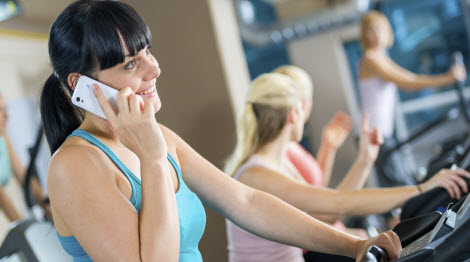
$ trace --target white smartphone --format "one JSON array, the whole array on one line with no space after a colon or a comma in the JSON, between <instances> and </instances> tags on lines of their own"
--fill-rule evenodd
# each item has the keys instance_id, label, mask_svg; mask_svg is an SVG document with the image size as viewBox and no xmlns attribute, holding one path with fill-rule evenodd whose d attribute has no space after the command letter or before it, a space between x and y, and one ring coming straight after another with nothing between
<instances>
[{"instance_id":1,"label":"white smartphone","mask_svg":"<svg viewBox=\"0 0 470 262\"><path fill-rule=\"evenodd\" d=\"M74 92L72 96L72 103L77 106L83 109L101 117L107 119L100 106L97 99L94 94L93 89L93 84L97 84L101 89L103 93L107 100L108 100L115 110L117 110L117 96L119 91L100 82L86 76L81 76L78 80Z\"/></svg>"}]
</instances>

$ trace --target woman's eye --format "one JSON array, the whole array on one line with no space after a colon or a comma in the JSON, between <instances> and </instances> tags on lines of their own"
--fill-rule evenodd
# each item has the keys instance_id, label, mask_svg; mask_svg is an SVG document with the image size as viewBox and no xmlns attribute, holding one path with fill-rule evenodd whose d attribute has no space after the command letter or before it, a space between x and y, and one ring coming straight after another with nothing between
<instances>
[{"instance_id":1,"label":"woman's eye","mask_svg":"<svg viewBox=\"0 0 470 262\"><path fill-rule=\"evenodd\" d=\"M136 61L134 60L130 62L124 67L127 69L131 69L135 68L136 64Z\"/></svg>"},{"instance_id":2,"label":"woman's eye","mask_svg":"<svg viewBox=\"0 0 470 262\"><path fill-rule=\"evenodd\" d=\"M151 54L151 50L149 46L146 51L146 54L149 55Z\"/></svg>"}]
</instances>

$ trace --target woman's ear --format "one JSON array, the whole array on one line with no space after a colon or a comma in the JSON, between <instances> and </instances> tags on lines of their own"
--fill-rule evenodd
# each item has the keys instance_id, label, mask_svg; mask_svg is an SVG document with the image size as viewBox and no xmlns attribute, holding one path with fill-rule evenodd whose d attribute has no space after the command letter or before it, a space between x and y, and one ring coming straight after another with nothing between
<instances>
[{"instance_id":1,"label":"woman's ear","mask_svg":"<svg viewBox=\"0 0 470 262\"><path fill-rule=\"evenodd\" d=\"M67 78L68 84L72 89L73 90L74 90L79 77L82 75L78 73L70 73Z\"/></svg>"},{"instance_id":2,"label":"woman's ear","mask_svg":"<svg viewBox=\"0 0 470 262\"><path fill-rule=\"evenodd\" d=\"M291 108L290 106L287 116L287 123L291 123L291 124L296 122L298 117L299 117L298 113L295 107L293 105Z\"/></svg>"}]
</instances>

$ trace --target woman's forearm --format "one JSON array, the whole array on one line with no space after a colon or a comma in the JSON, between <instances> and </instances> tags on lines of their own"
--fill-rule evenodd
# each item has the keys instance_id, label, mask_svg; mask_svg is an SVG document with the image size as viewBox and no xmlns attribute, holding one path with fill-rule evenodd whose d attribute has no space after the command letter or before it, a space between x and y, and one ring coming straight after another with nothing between
<instances>
[{"instance_id":1,"label":"woman's forearm","mask_svg":"<svg viewBox=\"0 0 470 262\"><path fill-rule=\"evenodd\" d=\"M246 230L264 238L289 245L300 247L305 249L317 251L325 253L341 255L351 257L355 257L355 248L358 238L342 232L315 219L271 195L260 191L254 191L250 199L248 208L242 217L237 218L238 221L232 221Z\"/></svg>"},{"instance_id":2,"label":"woman's forearm","mask_svg":"<svg viewBox=\"0 0 470 262\"><path fill-rule=\"evenodd\" d=\"M333 148L323 143L321 143L317 155L318 164L323 172L323 186L327 187L331 178L332 171L336 156L336 150Z\"/></svg>"},{"instance_id":3,"label":"woman's forearm","mask_svg":"<svg viewBox=\"0 0 470 262\"><path fill-rule=\"evenodd\" d=\"M419 189L415 186L405 186L401 187L378 189L367 189L345 192L339 193L341 201L337 202L341 207L343 214L354 215L364 215L384 213L392 210L403 205L407 200L419 194Z\"/></svg>"},{"instance_id":4,"label":"woman's forearm","mask_svg":"<svg viewBox=\"0 0 470 262\"><path fill-rule=\"evenodd\" d=\"M3 187L0 187L0 207L5 213L5 214L10 221L11 222L19 220L21 218L17 210L8 194L6 192Z\"/></svg>"},{"instance_id":5,"label":"woman's forearm","mask_svg":"<svg viewBox=\"0 0 470 262\"><path fill-rule=\"evenodd\" d=\"M21 185L23 185L26 173L26 169L21 162L13 147L9 138L6 134L4 137L7 144L10 161L12 169L13 172L18 181Z\"/></svg>"},{"instance_id":6,"label":"woman's forearm","mask_svg":"<svg viewBox=\"0 0 470 262\"><path fill-rule=\"evenodd\" d=\"M331 225L335 223L342 218L341 217L340 215L329 215L323 214L307 213L311 216L318 220Z\"/></svg>"},{"instance_id":7,"label":"woman's forearm","mask_svg":"<svg viewBox=\"0 0 470 262\"><path fill-rule=\"evenodd\" d=\"M170 172L166 161L156 161L141 159L142 195L142 204L139 219L140 245L142 261L178 261L180 239L178 217L175 194Z\"/></svg>"},{"instance_id":8,"label":"woman's forearm","mask_svg":"<svg viewBox=\"0 0 470 262\"><path fill-rule=\"evenodd\" d=\"M357 190L361 189L364 185L370 173L374 163L366 159L363 157L359 156L351 167L346 176L338 186L336 189L340 192L346 191Z\"/></svg>"},{"instance_id":9,"label":"woman's forearm","mask_svg":"<svg viewBox=\"0 0 470 262\"><path fill-rule=\"evenodd\" d=\"M417 91L422 89L426 89L432 87L438 88L454 83L455 81L454 77L448 73L443 73L445 74L431 76L425 75L415 75L406 81L405 80L401 83L398 83L399 86L410 91Z\"/></svg>"}]
</instances>

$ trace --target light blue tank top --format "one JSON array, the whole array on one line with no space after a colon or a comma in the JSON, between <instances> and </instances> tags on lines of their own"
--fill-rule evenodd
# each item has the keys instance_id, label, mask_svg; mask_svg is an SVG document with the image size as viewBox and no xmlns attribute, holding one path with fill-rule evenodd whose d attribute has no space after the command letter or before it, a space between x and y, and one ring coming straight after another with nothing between
<instances>
[{"instance_id":1,"label":"light blue tank top","mask_svg":"<svg viewBox=\"0 0 470 262\"><path fill-rule=\"evenodd\" d=\"M179 181L179 187L176 196L180 233L180 241L179 262L198 262L202 261L202 257L199 251L198 246L200 240L203 234L206 222L206 216L204 208L199 198L188 188L183 179L179 166L169 153L167 158L175 170ZM77 129L68 137L75 136L80 137L88 141L102 150L116 165L120 169L130 182L132 190L132 194L129 200L140 214L142 200L141 189L141 182L119 159L108 146L86 131ZM72 256L75 262L88 262L92 261L85 251L74 236L64 237L58 235L61 244L65 251Z\"/></svg>"},{"instance_id":2,"label":"light blue tank top","mask_svg":"<svg viewBox=\"0 0 470 262\"><path fill-rule=\"evenodd\" d=\"M7 145L5 140L3 136L0 136L0 183L2 186L6 186L6 185L9 181L12 175L12 171L11 167L9 154Z\"/></svg>"}]
</instances>

